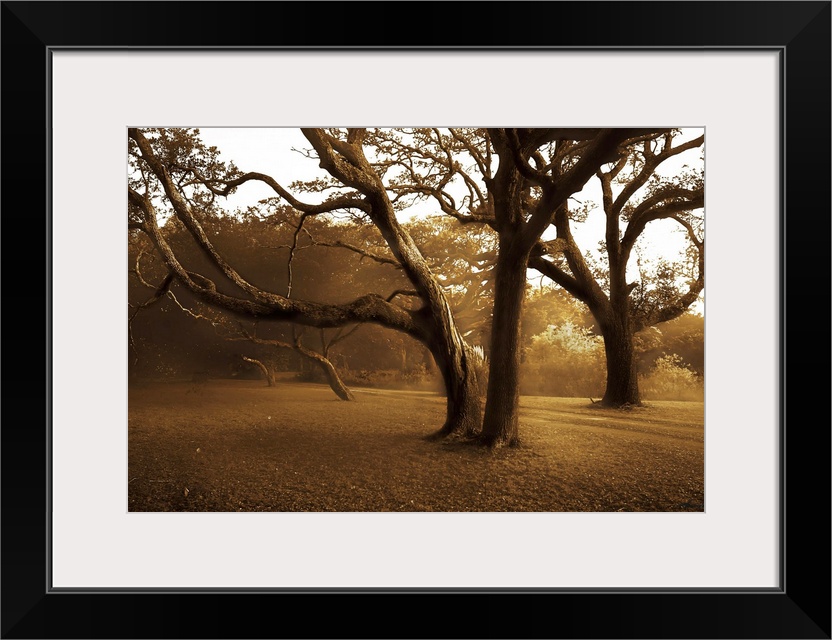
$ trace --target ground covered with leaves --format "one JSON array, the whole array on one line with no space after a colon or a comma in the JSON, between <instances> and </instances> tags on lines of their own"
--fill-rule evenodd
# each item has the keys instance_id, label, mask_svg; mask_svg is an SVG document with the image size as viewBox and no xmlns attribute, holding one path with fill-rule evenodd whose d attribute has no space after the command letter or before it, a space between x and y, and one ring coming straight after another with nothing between
<instances>
[{"instance_id":1,"label":"ground covered with leaves","mask_svg":"<svg viewBox=\"0 0 832 640\"><path fill-rule=\"evenodd\" d=\"M214 380L202 383L151 383L129 389L128 501L130 511L308 511L523 512L704 511L704 407L702 402L654 402L628 409L606 409L580 398L521 397L520 446L493 450L458 442L437 442L426 439L443 424L445 399L433 393L355 389L356 402L340 402L327 386L285 382L271 389L258 381Z\"/></svg>"}]
</instances>

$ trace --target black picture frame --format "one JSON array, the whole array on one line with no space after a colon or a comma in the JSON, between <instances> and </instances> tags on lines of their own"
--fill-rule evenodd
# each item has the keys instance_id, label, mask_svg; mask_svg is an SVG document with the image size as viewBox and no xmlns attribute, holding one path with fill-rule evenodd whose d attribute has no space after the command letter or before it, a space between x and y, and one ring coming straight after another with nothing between
<instances>
[{"instance_id":1,"label":"black picture frame","mask_svg":"<svg viewBox=\"0 0 832 640\"><path fill-rule=\"evenodd\" d=\"M1 332L8 349L2 363L3 390L0 507L2 511L0 632L3 638L178 638L345 637L660 638L830 638L830 413L829 409L830 173L830 2L393 2L11 2L2 2L2 294L5 307ZM781 585L774 590L502 591L377 590L288 592L221 591L168 593L106 592L54 593L48 579L50 385L49 346L51 315L49 281L49 52L67 47L84 49L256 47L339 48L583 48L740 50L767 49L779 51L782 79L781 322ZM87 283L79 283L79 313L84 299Z\"/></svg>"}]
</instances>

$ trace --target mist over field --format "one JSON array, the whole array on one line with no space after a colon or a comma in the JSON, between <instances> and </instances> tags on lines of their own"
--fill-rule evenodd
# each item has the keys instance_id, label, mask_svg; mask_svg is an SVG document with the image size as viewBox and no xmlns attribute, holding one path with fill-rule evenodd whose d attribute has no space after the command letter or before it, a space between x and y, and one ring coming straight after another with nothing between
<instances>
[{"instance_id":1,"label":"mist over field","mask_svg":"<svg viewBox=\"0 0 832 640\"><path fill-rule=\"evenodd\" d=\"M521 427L525 435L520 445L494 452L460 442L435 443L426 439L443 414L443 399L437 393L364 389L356 390L356 403L339 402L325 385L283 382L270 389L255 381L214 381L202 383L154 383L132 391L129 418L129 511L318 511L437 512L704 511L704 445L701 403L663 401L635 409L601 409L582 399L527 397L521 399Z\"/></svg>"}]
</instances>

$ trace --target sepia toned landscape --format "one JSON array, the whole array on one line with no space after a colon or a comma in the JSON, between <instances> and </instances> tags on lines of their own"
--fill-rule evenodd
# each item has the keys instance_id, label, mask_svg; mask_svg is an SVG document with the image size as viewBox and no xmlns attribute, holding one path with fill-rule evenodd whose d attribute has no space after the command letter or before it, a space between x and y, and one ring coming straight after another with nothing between
<instances>
[{"instance_id":1,"label":"sepia toned landscape","mask_svg":"<svg viewBox=\"0 0 832 640\"><path fill-rule=\"evenodd\" d=\"M704 133L703 129L445 128L355 129L144 129L128 129L128 507L130 511L615 512L704 512Z\"/></svg>"}]
</instances>

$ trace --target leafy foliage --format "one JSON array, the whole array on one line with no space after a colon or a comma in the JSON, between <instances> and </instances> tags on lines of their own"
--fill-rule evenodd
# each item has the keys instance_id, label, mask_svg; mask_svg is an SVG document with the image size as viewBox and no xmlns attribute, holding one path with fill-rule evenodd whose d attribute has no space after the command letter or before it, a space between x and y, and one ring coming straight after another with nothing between
<instances>
[{"instance_id":1,"label":"leafy foliage","mask_svg":"<svg viewBox=\"0 0 832 640\"><path fill-rule=\"evenodd\" d=\"M528 394L570 397L598 397L603 391L605 378L603 341L591 328L574 324L571 320L567 320L560 324L549 325L544 332L533 336L525 351L525 366L522 385L523 392Z\"/></svg>"},{"instance_id":2,"label":"leafy foliage","mask_svg":"<svg viewBox=\"0 0 832 640\"><path fill-rule=\"evenodd\" d=\"M663 355L656 360L653 369L642 379L642 389L646 399L659 400L676 400L701 401L704 397L704 387L703 378L695 373L683 360L679 355L672 353Z\"/></svg>"}]
</instances>

